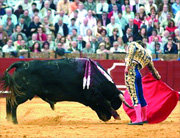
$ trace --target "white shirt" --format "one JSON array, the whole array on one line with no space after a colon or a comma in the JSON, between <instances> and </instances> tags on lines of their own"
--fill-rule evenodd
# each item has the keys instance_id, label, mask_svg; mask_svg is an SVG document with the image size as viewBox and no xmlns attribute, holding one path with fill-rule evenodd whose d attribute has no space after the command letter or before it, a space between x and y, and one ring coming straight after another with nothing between
<instances>
[{"instance_id":1,"label":"white shirt","mask_svg":"<svg viewBox=\"0 0 180 138\"><path fill-rule=\"evenodd\" d=\"M10 48L8 45L4 45L2 49L2 52L7 53L9 53L17 50L16 49L14 46L10 46Z\"/></svg>"},{"instance_id":2,"label":"white shirt","mask_svg":"<svg viewBox=\"0 0 180 138\"><path fill-rule=\"evenodd\" d=\"M118 28L119 31L118 34L121 38L123 35L123 33L120 25L116 23L112 25L113 24L109 23L106 28L107 32L108 37L109 36L112 36L113 35L112 32L114 28Z\"/></svg>"},{"instance_id":3,"label":"white shirt","mask_svg":"<svg viewBox=\"0 0 180 138\"><path fill-rule=\"evenodd\" d=\"M101 4L103 3L98 3L96 7L96 10L97 14L102 14L102 12L109 12L108 11L108 7L110 6L106 3ZM102 8L102 11L101 10Z\"/></svg>"}]
</instances>

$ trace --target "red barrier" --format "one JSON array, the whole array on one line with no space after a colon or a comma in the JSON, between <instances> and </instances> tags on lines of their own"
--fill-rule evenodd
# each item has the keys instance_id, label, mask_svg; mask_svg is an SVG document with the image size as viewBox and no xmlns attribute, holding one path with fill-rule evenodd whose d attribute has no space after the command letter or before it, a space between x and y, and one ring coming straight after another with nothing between
<instances>
[{"instance_id":1,"label":"red barrier","mask_svg":"<svg viewBox=\"0 0 180 138\"><path fill-rule=\"evenodd\" d=\"M180 91L180 71L180 61L155 61L154 63L156 68L159 72L161 76L163 81L165 82L176 91ZM115 60L95 60L98 62L107 70L110 70L112 67L112 69L110 72L111 75L113 79L117 86L120 86L117 88L123 89L124 87L124 63L123 61ZM9 65L17 61L24 61L35 60L33 59L27 59L9 58L0 58L0 77ZM144 75L148 73L146 72L149 72L147 68L146 68L141 71L143 76ZM115 68L113 70L113 64ZM9 72L12 73L12 72L13 71Z\"/></svg>"}]
</instances>

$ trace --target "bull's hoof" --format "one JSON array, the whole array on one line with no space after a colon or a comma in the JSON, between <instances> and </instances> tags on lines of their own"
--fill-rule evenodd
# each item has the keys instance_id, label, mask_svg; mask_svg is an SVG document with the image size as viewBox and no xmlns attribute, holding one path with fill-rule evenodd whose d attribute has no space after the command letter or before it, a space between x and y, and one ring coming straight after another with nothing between
<instances>
[{"instance_id":1,"label":"bull's hoof","mask_svg":"<svg viewBox=\"0 0 180 138\"><path fill-rule=\"evenodd\" d=\"M121 120L120 116L114 116L112 117L116 120Z\"/></svg>"},{"instance_id":2,"label":"bull's hoof","mask_svg":"<svg viewBox=\"0 0 180 138\"><path fill-rule=\"evenodd\" d=\"M17 119L13 119L12 122L14 124L18 124Z\"/></svg>"}]
</instances>

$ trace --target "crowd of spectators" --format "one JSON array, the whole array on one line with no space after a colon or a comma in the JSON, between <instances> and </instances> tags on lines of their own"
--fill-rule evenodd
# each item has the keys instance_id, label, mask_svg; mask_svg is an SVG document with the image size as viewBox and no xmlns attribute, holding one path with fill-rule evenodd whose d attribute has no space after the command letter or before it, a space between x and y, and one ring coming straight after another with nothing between
<instances>
[{"instance_id":1,"label":"crowd of spectators","mask_svg":"<svg viewBox=\"0 0 180 138\"><path fill-rule=\"evenodd\" d=\"M151 54L165 54L169 53L173 54L177 54L180 49L180 0L135 0L133 4L131 0L74 0L73 1L69 0L18 0L13 6L9 5L7 1L0 0L0 50L3 52L33 52L37 53L42 52L55 52L59 50L64 50L64 52L75 53L95 53L99 54L106 53L120 53L125 52L125 48L131 41L141 41Z\"/></svg>"}]
</instances>

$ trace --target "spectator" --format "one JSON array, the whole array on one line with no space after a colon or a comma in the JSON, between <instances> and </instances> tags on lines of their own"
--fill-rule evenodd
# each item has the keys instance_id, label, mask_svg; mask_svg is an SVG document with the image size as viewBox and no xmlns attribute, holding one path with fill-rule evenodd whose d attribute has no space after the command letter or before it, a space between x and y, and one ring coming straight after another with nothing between
<instances>
[{"instance_id":1,"label":"spectator","mask_svg":"<svg viewBox=\"0 0 180 138\"><path fill-rule=\"evenodd\" d=\"M62 36L59 32L55 38L55 45L57 45L57 43L61 42L61 38Z\"/></svg>"},{"instance_id":2,"label":"spectator","mask_svg":"<svg viewBox=\"0 0 180 138\"><path fill-rule=\"evenodd\" d=\"M64 49L67 50L70 48L69 43L66 38L67 37L62 36L60 40L60 41L62 44Z\"/></svg>"},{"instance_id":3,"label":"spectator","mask_svg":"<svg viewBox=\"0 0 180 138\"><path fill-rule=\"evenodd\" d=\"M164 5L167 5L167 10L168 12L172 12L171 3L170 5L169 0L162 0L162 1L159 5L158 12L162 12L164 8Z\"/></svg>"},{"instance_id":4,"label":"spectator","mask_svg":"<svg viewBox=\"0 0 180 138\"><path fill-rule=\"evenodd\" d=\"M17 21L19 19L20 15L24 13L24 11L22 5L19 5L17 11L16 9L14 13L17 17Z\"/></svg>"},{"instance_id":5,"label":"spectator","mask_svg":"<svg viewBox=\"0 0 180 138\"><path fill-rule=\"evenodd\" d=\"M118 40L117 40L119 44L119 48L120 48L122 52L125 52L125 45L121 37L118 37Z\"/></svg>"},{"instance_id":6,"label":"spectator","mask_svg":"<svg viewBox=\"0 0 180 138\"><path fill-rule=\"evenodd\" d=\"M105 48L109 50L112 46L110 42L110 40L108 36L106 36L104 40L106 43L106 47Z\"/></svg>"},{"instance_id":7,"label":"spectator","mask_svg":"<svg viewBox=\"0 0 180 138\"><path fill-rule=\"evenodd\" d=\"M92 36L91 46L93 50L93 53L95 53L98 48L98 44L97 39L96 37Z\"/></svg>"},{"instance_id":8,"label":"spectator","mask_svg":"<svg viewBox=\"0 0 180 138\"><path fill-rule=\"evenodd\" d=\"M44 32L46 35L50 35L49 34L53 36L54 37L55 28L52 23L48 21L48 17L47 16L43 18L43 22L41 26L44 30Z\"/></svg>"},{"instance_id":9,"label":"spectator","mask_svg":"<svg viewBox=\"0 0 180 138\"><path fill-rule=\"evenodd\" d=\"M158 42L162 42L162 40L161 36L157 34L157 30L154 29L152 32L152 34L149 38L149 44L151 44L152 40L153 42L155 38L158 37Z\"/></svg>"},{"instance_id":10,"label":"spectator","mask_svg":"<svg viewBox=\"0 0 180 138\"><path fill-rule=\"evenodd\" d=\"M100 44L99 42L99 47L96 51L97 54L101 54L110 53L108 52L110 51L105 48L106 47L106 43L105 42L101 42Z\"/></svg>"},{"instance_id":11,"label":"spectator","mask_svg":"<svg viewBox=\"0 0 180 138\"><path fill-rule=\"evenodd\" d=\"M29 47L26 45L26 41L25 40L21 40L20 45L17 46L17 51L21 53L22 52L28 52L29 51Z\"/></svg>"},{"instance_id":12,"label":"spectator","mask_svg":"<svg viewBox=\"0 0 180 138\"><path fill-rule=\"evenodd\" d=\"M56 7L57 3L56 4L54 0L49 0L50 2L50 8L55 11L56 11Z\"/></svg>"},{"instance_id":13,"label":"spectator","mask_svg":"<svg viewBox=\"0 0 180 138\"><path fill-rule=\"evenodd\" d=\"M12 12L12 9L10 8L6 8L6 14L2 16L2 24L6 24L8 19L12 18L11 19L11 21L15 26L17 23L17 19L16 14L15 16Z\"/></svg>"},{"instance_id":14,"label":"spectator","mask_svg":"<svg viewBox=\"0 0 180 138\"><path fill-rule=\"evenodd\" d=\"M68 26L70 36L71 34L72 36L72 30L75 29L76 29L78 34L79 34L79 25L78 27L75 23L76 19L74 17L73 19L72 17L71 22Z\"/></svg>"},{"instance_id":15,"label":"spectator","mask_svg":"<svg viewBox=\"0 0 180 138\"><path fill-rule=\"evenodd\" d=\"M29 15L29 11L28 10L24 10L24 13L20 15L20 19L23 18L24 18L24 24L26 24L29 28L30 22L31 24L31 19Z\"/></svg>"},{"instance_id":16,"label":"spectator","mask_svg":"<svg viewBox=\"0 0 180 138\"><path fill-rule=\"evenodd\" d=\"M134 21L133 18L130 18L128 23L125 27L125 33L127 29L127 28L131 28L132 30L133 36L137 36L138 34L138 27L135 23L134 25Z\"/></svg>"},{"instance_id":17,"label":"spectator","mask_svg":"<svg viewBox=\"0 0 180 138\"><path fill-rule=\"evenodd\" d=\"M69 31L67 26L64 22L63 24L63 19L61 18L59 18L58 23L55 24L55 38L59 32L61 35L66 37L68 35Z\"/></svg>"},{"instance_id":18,"label":"spectator","mask_svg":"<svg viewBox=\"0 0 180 138\"><path fill-rule=\"evenodd\" d=\"M9 37L11 36L13 32L15 27L14 23L13 23L11 18L9 16L7 19L7 22L3 25L4 29L7 33Z\"/></svg>"},{"instance_id":19,"label":"spectator","mask_svg":"<svg viewBox=\"0 0 180 138\"><path fill-rule=\"evenodd\" d=\"M85 18L88 13L86 9L85 10L84 5L81 1L78 5L77 12L78 10L78 16L82 18L82 19ZM90 11L93 12L90 10L88 11ZM92 14L94 13L90 13Z\"/></svg>"},{"instance_id":20,"label":"spectator","mask_svg":"<svg viewBox=\"0 0 180 138\"><path fill-rule=\"evenodd\" d=\"M146 16L145 7L144 6L140 6L139 11L139 19L143 22L145 20Z\"/></svg>"},{"instance_id":21,"label":"spectator","mask_svg":"<svg viewBox=\"0 0 180 138\"><path fill-rule=\"evenodd\" d=\"M114 43L113 41L113 47L110 48L110 52L113 53L120 53L121 51L120 47L119 49L119 44L116 40ZM123 50L123 52L124 52L124 51Z\"/></svg>"},{"instance_id":22,"label":"spectator","mask_svg":"<svg viewBox=\"0 0 180 138\"><path fill-rule=\"evenodd\" d=\"M94 15L96 14L96 2L95 4L94 0L87 0L86 2L85 0L84 6L87 11L91 10Z\"/></svg>"},{"instance_id":23,"label":"spectator","mask_svg":"<svg viewBox=\"0 0 180 138\"><path fill-rule=\"evenodd\" d=\"M56 24L59 20L61 18L63 22L63 23L67 25L69 22L69 17L66 15L65 14L63 9L61 9L59 13L60 14L58 14L54 17L53 24Z\"/></svg>"},{"instance_id":24,"label":"spectator","mask_svg":"<svg viewBox=\"0 0 180 138\"><path fill-rule=\"evenodd\" d=\"M123 18L124 16L126 20L129 21L129 19L134 19L134 17L135 17L133 12L131 11L129 6L127 6L125 10L124 12L123 10Z\"/></svg>"},{"instance_id":25,"label":"spectator","mask_svg":"<svg viewBox=\"0 0 180 138\"><path fill-rule=\"evenodd\" d=\"M41 10L44 6L44 0L38 0L40 1L36 1L38 11L39 10Z\"/></svg>"},{"instance_id":26,"label":"spectator","mask_svg":"<svg viewBox=\"0 0 180 138\"><path fill-rule=\"evenodd\" d=\"M45 41L44 43L43 41L41 52L47 52L48 53L52 51L50 48L50 46L49 42Z\"/></svg>"},{"instance_id":27,"label":"spectator","mask_svg":"<svg viewBox=\"0 0 180 138\"><path fill-rule=\"evenodd\" d=\"M94 51L91 46L91 43L89 42L87 42L85 48L83 48L82 52L85 54L92 54Z\"/></svg>"},{"instance_id":28,"label":"spectator","mask_svg":"<svg viewBox=\"0 0 180 138\"><path fill-rule=\"evenodd\" d=\"M121 26L123 33L125 31L125 27L128 23L129 22L125 19L126 18L121 15L123 14L119 12L118 15L118 20L117 18L116 23L119 23Z\"/></svg>"},{"instance_id":29,"label":"spectator","mask_svg":"<svg viewBox=\"0 0 180 138\"><path fill-rule=\"evenodd\" d=\"M165 30L163 33L162 38L162 45L164 46L168 41L168 37L170 36L169 31Z\"/></svg>"},{"instance_id":30,"label":"spectator","mask_svg":"<svg viewBox=\"0 0 180 138\"><path fill-rule=\"evenodd\" d=\"M37 33L37 29L39 28L41 24L39 16L35 16L32 22L30 23L29 27L30 37L33 33Z\"/></svg>"},{"instance_id":31,"label":"spectator","mask_svg":"<svg viewBox=\"0 0 180 138\"><path fill-rule=\"evenodd\" d=\"M92 32L93 30L93 35L97 37L98 38L101 34L100 35L101 30L105 28L104 25L103 27L100 19L97 20L97 25L93 27L93 28Z\"/></svg>"},{"instance_id":32,"label":"spectator","mask_svg":"<svg viewBox=\"0 0 180 138\"><path fill-rule=\"evenodd\" d=\"M119 29L115 28L113 30L113 35L109 37L111 45L113 45L113 43L115 40L116 42L119 36L118 35L118 30Z\"/></svg>"},{"instance_id":33,"label":"spectator","mask_svg":"<svg viewBox=\"0 0 180 138\"><path fill-rule=\"evenodd\" d=\"M78 34L77 45L77 49L80 51L82 51L83 48L85 48L86 43L83 39L83 36L79 35Z\"/></svg>"},{"instance_id":34,"label":"spectator","mask_svg":"<svg viewBox=\"0 0 180 138\"><path fill-rule=\"evenodd\" d=\"M155 7L156 12L157 10L157 6L154 2L154 0L149 0L149 1L146 5L145 3L146 14L149 14L151 9L151 7Z\"/></svg>"},{"instance_id":35,"label":"spectator","mask_svg":"<svg viewBox=\"0 0 180 138\"><path fill-rule=\"evenodd\" d=\"M175 0L175 1L172 5L172 11L175 16L177 12L180 11L180 0Z\"/></svg>"},{"instance_id":36,"label":"spectator","mask_svg":"<svg viewBox=\"0 0 180 138\"><path fill-rule=\"evenodd\" d=\"M78 6L78 5L80 2L80 0L74 0L74 2L71 2L70 5L69 9L70 11L69 10L70 14L74 11L77 10Z\"/></svg>"},{"instance_id":37,"label":"spectator","mask_svg":"<svg viewBox=\"0 0 180 138\"><path fill-rule=\"evenodd\" d=\"M109 4L108 11L109 12L113 11L113 6L116 5L119 13L120 11L122 13L121 5L119 4L117 0L111 0L111 3Z\"/></svg>"},{"instance_id":38,"label":"spectator","mask_svg":"<svg viewBox=\"0 0 180 138\"><path fill-rule=\"evenodd\" d=\"M171 13L168 13L167 16L167 18L163 20L160 24L160 26L164 28L165 29L168 25L169 21L173 20L172 17Z\"/></svg>"},{"instance_id":39,"label":"spectator","mask_svg":"<svg viewBox=\"0 0 180 138\"><path fill-rule=\"evenodd\" d=\"M178 48L178 52L180 49L180 30L178 29L176 29L175 32L175 41Z\"/></svg>"},{"instance_id":40,"label":"spectator","mask_svg":"<svg viewBox=\"0 0 180 138\"><path fill-rule=\"evenodd\" d=\"M133 14L139 13L140 9L141 6L145 6L142 4L140 4L139 0L135 0L135 5L133 5L133 10L131 10L135 13Z\"/></svg>"},{"instance_id":41,"label":"spectator","mask_svg":"<svg viewBox=\"0 0 180 138\"><path fill-rule=\"evenodd\" d=\"M33 10L33 14L31 18L33 22L33 19L34 21L35 16L39 16L41 19L41 16L38 9L36 8Z\"/></svg>"},{"instance_id":42,"label":"spectator","mask_svg":"<svg viewBox=\"0 0 180 138\"><path fill-rule=\"evenodd\" d=\"M30 9L31 5L29 1L30 0L20 0L19 2L18 0L18 4L17 2L14 8L16 11L21 4L23 10L25 10Z\"/></svg>"},{"instance_id":43,"label":"spectator","mask_svg":"<svg viewBox=\"0 0 180 138\"><path fill-rule=\"evenodd\" d=\"M41 10L37 8L37 4L34 2L30 5L32 6L28 9L26 9L28 12L29 17L32 18L34 15L33 11L36 10L34 9ZM24 9L24 11L25 11L25 10Z\"/></svg>"},{"instance_id":44,"label":"spectator","mask_svg":"<svg viewBox=\"0 0 180 138\"><path fill-rule=\"evenodd\" d=\"M47 41L47 36L44 32L44 31L42 27L39 27L37 31L37 40L41 42L43 42Z\"/></svg>"},{"instance_id":45,"label":"spectator","mask_svg":"<svg viewBox=\"0 0 180 138\"><path fill-rule=\"evenodd\" d=\"M53 41L52 35L48 34L50 35L47 35L47 42L49 43L49 47L51 51L54 51L55 49L55 41Z\"/></svg>"},{"instance_id":46,"label":"spectator","mask_svg":"<svg viewBox=\"0 0 180 138\"><path fill-rule=\"evenodd\" d=\"M160 12L159 17L159 22L161 22L165 20L167 20L167 16L169 12L168 11L168 5L164 5L163 8L164 9Z\"/></svg>"},{"instance_id":47,"label":"spectator","mask_svg":"<svg viewBox=\"0 0 180 138\"><path fill-rule=\"evenodd\" d=\"M91 29L88 29L86 33L86 37L85 35L84 38L83 38L86 43L89 42L93 41L92 40L93 34Z\"/></svg>"},{"instance_id":48,"label":"spectator","mask_svg":"<svg viewBox=\"0 0 180 138\"><path fill-rule=\"evenodd\" d=\"M116 21L118 18L118 12L119 14L117 5L113 5L113 7L112 11L108 13L108 17L110 20L112 16L114 16Z\"/></svg>"},{"instance_id":49,"label":"spectator","mask_svg":"<svg viewBox=\"0 0 180 138\"><path fill-rule=\"evenodd\" d=\"M115 18L113 15L111 18L111 22L107 25L106 30L107 30L107 34L108 36L112 36L113 30L115 28L119 29L118 30L118 34L121 38L123 35L123 34L121 26L119 24L115 23Z\"/></svg>"},{"instance_id":50,"label":"spectator","mask_svg":"<svg viewBox=\"0 0 180 138\"><path fill-rule=\"evenodd\" d=\"M122 12L125 12L127 6L128 7L129 7L131 12L132 10L133 12L133 7L134 6L130 5L130 0L124 0L124 4L122 6Z\"/></svg>"},{"instance_id":51,"label":"spectator","mask_svg":"<svg viewBox=\"0 0 180 138\"><path fill-rule=\"evenodd\" d=\"M139 32L141 33L137 36L135 36L136 38L136 40L141 40L142 41L144 37L147 37L147 31L145 27L142 27Z\"/></svg>"},{"instance_id":52,"label":"spectator","mask_svg":"<svg viewBox=\"0 0 180 138\"><path fill-rule=\"evenodd\" d=\"M96 12L98 17L100 18L103 12L109 13L108 12L108 7L109 7L108 3L104 0L101 0L97 3L96 8Z\"/></svg>"},{"instance_id":53,"label":"spectator","mask_svg":"<svg viewBox=\"0 0 180 138\"><path fill-rule=\"evenodd\" d=\"M100 36L98 38L98 42L105 41L106 35L107 35L107 31L105 29L101 29L100 34Z\"/></svg>"},{"instance_id":54,"label":"spectator","mask_svg":"<svg viewBox=\"0 0 180 138\"><path fill-rule=\"evenodd\" d=\"M55 11L54 10L50 8L50 2L51 1L47 0L44 2L44 6L40 11L40 17L43 18L46 16L47 16L48 10L51 10L52 14L51 13L53 19L54 17Z\"/></svg>"},{"instance_id":55,"label":"spectator","mask_svg":"<svg viewBox=\"0 0 180 138\"><path fill-rule=\"evenodd\" d=\"M62 9L63 9L65 14L68 15L69 15L69 7L70 3L69 0L62 0L58 1L57 8L56 7L57 11L58 14L61 10Z\"/></svg>"},{"instance_id":56,"label":"spectator","mask_svg":"<svg viewBox=\"0 0 180 138\"><path fill-rule=\"evenodd\" d=\"M13 42L10 38L7 43L8 44L5 44L2 48L2 52L7 53L16 52L16 48L12 45L13 43Z\"/></svg>"},{"instance_id":57,"label":"spectator","mask_svg":"<svg viewBox=\"0 0 180 138\"><path fill-rule=\"evenodd\" d=\"M96 25L96 21L95 17L92 16L92 12L93 11L89 10L87 15L86 18L88 21L88 26L91 28L95 27L97 24Z\"/></svg>"},{"instance_id":58,"label":"spectator","mask_svg":"<svg viewBox=\"0 0 180 138\"><path fill-rule=\"evenodd\" d=\"M47 14L47 16L46 16L48 20L49 23L52 24L53 24L54 15L52 14L52 10L50 9L48 9Z\"/></svg>"},{"instance_id":59,"label":"spectator","mask_svg":"<svg viewBox=\"0 0 180 138\"><path fill-rule=\"evenodd\" d=\"M71 48L68 49L68 51L70 51L72 53L79 53L79 50L77 46L77 42L76 41L72 41L71 44Z\"/></svg>"},{"instance_id":60,"label":"spectator","mask_svg":"<svg viewBox=\"0 0 180 138\"><path fill-rule=\"evenodd\" d=\"M179 26L180 28L180 11L178 11L175 17L175 22L176 26Z\"/></svg>"},{"instance_id":61,"label":"spectator","mask_svg":"<svg viewBox=\"0 0 180 138\"><path fill-rule=\"evenodd\" d=\"M41 42L37 40L37 34L35 33L33 33L31 39L29 40L27 46L28 44L29 49L32 49L32 47L36 41L37 42L40 44L41 44Z\"/></svg>"},{"instance_id":62,"label":"spectator","mask_svg":"<svg viewBox=\"0 0 180 138\"><path fill-rule=\"evenodd\" d=\"M139 13L136 13L134 20L134 25L135 23L138 27L138 29L140 29L142 21L141 21L139 17L140 17Z\"/></svg>"},{"instance_id":63,"label":"spectator","mask_svg":"<svg viewBox=\"0 0 180 138\"><path fill-rule=\"evenodd\" d=\"M86 34L87 30L91 27L88 25L88 19L86 17L83 21L83 22L80 26L80 35L84 36L82 37L86 36Z\"/></svg>"},{"instance_id":64,"label":"spectator","mask_svg":"<svg viewBox=\"0 0 180 138\"><path fill-rule=\"evenodd\" d=\"M2 50L2 46L6 44L8 40L8 35L6 31L5 32L2 25L0 25L0 52Z\"/></svg>"},{"instance_id":65,"label":"spectator","mask_svg":"<svg viewBox=\"0 0 180 138\"><path fill-rule=\"evenodd\" d=\"M77 41L78 34L77 33L77 29L73 29L72 31L72 35L70 35L71 42L72 41Z\"/></svg>"},{"instance_id":66,"label":"spectator","mask_svg":"<svg viewBox=\"0 0 180 138\"><path fill-rule=\"evenodd\" d=\"M23 38L22 34L17 34L17 37L15 42L14 40L14 45L17 50L17 47L21 45L21 40L23 40Z\"/></svg>"},{"instance_id":67,"label":"spectator","mask_svg":"<svg viewBox=\"0 0 180 138\"><path fill-rule=\"evenodd\" d=\"M151 52L151 54L159 54L164 52L164 50L163 46L161 42L159 42L159 39L156 35L153 40L150 44L148 48Z\"/></svg>"},{"instance_id":68,"label":"spectator","mask_svg":"<svg viewBox=\"0 0 180 138\"><path fill-rule=\"evenodd\" d=\"M135 41L133 35L131 35L128 37L128 41L127 44L129 44L134 41Z\"/></svg>"},{"instance_id":69,"label":"spectator","mask_svg":"<svg viewBox=\"0 0 180 138\"><path fill-rule=\"evenodd\" d=\"M177 28L175 25L174 21L172 20L171 19L168 23L168 26L166 28L167 32L168 30L170 34L172 37L175 37L175 33L174 32Z\"/></svg>"},{"instance_id":70,"label":"spectator","mask_svg":"<svg viewBox=\"0 0 180 138\"><path fill-rule=\"evenodd\" d=\"M41 45L37 42L35 42L32 47L31 52L36 53L40 53L41 51Z\"/></svg>"},{"instance_id":71,"label":"spectator","mask_svg":"<svg viewBox=\"0 0 180 138\"><path fill-rule=\"evenodd\" d=\"M178 54L178 47L177 46L173 41L172 37L168 37L168 41L166 45L165 43L164 49L164 53L167 54Z\"/></svg>"},{"instance_id":72,"label":"spectator","mask_svg":"<svg viewBox=\"0 0 180 138\"><path fill-rule=\"evenodd\" d=\"M131 28L127 28L126 32L123 36L122 38L124 43L127 43L128 41L129 36L132 36L133 34L132 29Z\"/></svg>"},{"instance_id":73,"label":"spectator","mask_svg":"<svg viewBox=\"0 0 180 138\"><path fill-rule=\"evenodd\" d=\"M20 26L21 28L21 32L25 34L27 38L28 36L29 38L29 32L28 27L25 23L25 19L22 17L20 18L19 19L19 23L15 26Z\"/></svg>"},{"instance_id":74,"label":"spectator","mask_svg":"<svg viewBox=\"0 0 180 138\"><path fill-rule=\"evenodd\" d=\"M105 28L110 22L110 19L107 17L107 13L105 12L103 12L101 18L100 17L101 23Z\"/></svg>"},{"instance_id":75,"label":"spectator","mask_svg":"<svg viewBox=\"0 0 180 138\"><path fill-rule=\"evenodd\" d=\"M0 3L0 19L4 14L5 16L6 11L5 13L5 8L3 8L3 5L1 1Z\"/></svg>"}]
</instances>

